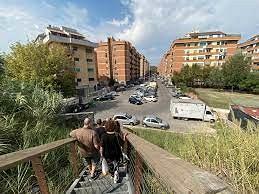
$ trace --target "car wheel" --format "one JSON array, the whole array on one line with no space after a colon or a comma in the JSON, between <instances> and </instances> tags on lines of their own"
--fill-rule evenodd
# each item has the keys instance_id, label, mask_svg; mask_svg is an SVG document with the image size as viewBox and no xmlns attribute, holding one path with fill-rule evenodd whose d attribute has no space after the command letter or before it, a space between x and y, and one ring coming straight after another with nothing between
<instances>
[{"instance_id":1,"label":"car wheel","mask_svg":"<svg viewBox=\"0 0 259 194\"><path fill-rule=\"evenodd\" d=\"M162 126L161 129L164 130L166 129L165 126Z\"/></svg>"},{"instance_id":2,"label":"car wheel","mask_svg":"<svg viewBox=\"0 0 259 194\"><path fill-rule=\"evenodd\" d=\"M132 122L129 124L132 126L134 126L134 123Z\"/></svg>"},{"instance_id":3,"label":"car wheel","mask_svg":"<svg viewBox=\"0 0 259 194\"><path fill-rule=\"evenodd\" d=\"M147 127L147 125L145 124L143 124L143 127Z\"/></svg>"},{"instance_id":4,"label":"car wheel","mask_svg":"<svg viewBox=\"0 0 259 194\"><path fill-rule=\"evenodd\" d=\"M215 121L216 120L212 119L211 118L210 123L214 123Z\"/></svg>"}]
</instances>

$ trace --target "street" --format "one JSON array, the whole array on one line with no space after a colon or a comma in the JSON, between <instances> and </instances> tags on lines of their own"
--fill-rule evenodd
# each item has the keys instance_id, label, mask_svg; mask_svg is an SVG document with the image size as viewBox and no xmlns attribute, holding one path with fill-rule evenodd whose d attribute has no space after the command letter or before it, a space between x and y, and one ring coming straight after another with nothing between
<instances>
[{"instance_id":1,"label":"street","mask_svg":"<svg viewBox=\"0 0 259 194\"><path fill-rule=\"evenodd\" d=\"M131 88L126 91L118 93L120 96L116 96L115 100L109 101L100 102L96 102L96 106L94 108L90 108L89 111L95 112L95 119L99 118L103 119L112 117L115 113L125 112L135 116L141 121L145 115L155 115L169 123L170 127L169 131L170 130L177 132L202 132L211 131L210 124L205 122L199 121L189 120L187 121L183 120L173 119L170 112L170 103L171 95L169 92L170 88L167 88L158 81L158 102L147 102L142 105L138 105L130 104L128 101L129 96L134 93L135 87Z\"/></svg>"}]
</instances>

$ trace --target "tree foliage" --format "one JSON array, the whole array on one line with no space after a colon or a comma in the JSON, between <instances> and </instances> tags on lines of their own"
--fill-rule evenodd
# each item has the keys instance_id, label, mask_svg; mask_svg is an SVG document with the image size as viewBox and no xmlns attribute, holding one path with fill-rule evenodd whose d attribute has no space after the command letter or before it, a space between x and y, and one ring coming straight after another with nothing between
<instances>
[{"instance_id":1,"label":"tree foliage","mask_svg":"<svg viewBox=\"0 0 259 194\"><path fill-rule=\"evenodd\" d=\"M44 44L39 44L32 42L24 45L17 43L11 46L11 52L5 56L5 63L6 73L12 78L24 82L31 82L35 83L40 84L46 88L54 88L55 90L63 92L64 96L68 96L74 93L75 87L73 65L72 67L71 61L67 55L65 50L62 46L58 45L54 45L50 48Z\"/></svg>"},{"instance_id":2,"label":"tree foliage","mask_svg":"<svg viewBox=\"0 0 259 194\"><path fill-rule=\"evenodd\" d=\"M245 57L245 56L240 53L235 55L234 56L229 58L226 63L222 66L222 72L224 77L225 87L229 88L233 88L232 87L237 89L241 81L245 79L248 75L250 71L251 65L250 59Z\"/></svg>"},{"instance_id":3,"label":"tree foliage","mask_svg":"<svg viewBox=\"0 0 259 194\"><path fill-rule=\"evenodd\" d=\"M255 72L250 72L251 64L250 59L241 54L237 54L232 57L228 59L228 61L221 67L223 68L205 66L203 67L195 64L190 67L185 65L180 72L174 72L172 79L172 82L177 85L182 86L182 85L192 87L211 87L221 89L225 88L228 89L232 88L233 89L239 89L255 93L259 93L259 85L258 81L259 77L259 74Z\"/></svg>"}]
</instances>

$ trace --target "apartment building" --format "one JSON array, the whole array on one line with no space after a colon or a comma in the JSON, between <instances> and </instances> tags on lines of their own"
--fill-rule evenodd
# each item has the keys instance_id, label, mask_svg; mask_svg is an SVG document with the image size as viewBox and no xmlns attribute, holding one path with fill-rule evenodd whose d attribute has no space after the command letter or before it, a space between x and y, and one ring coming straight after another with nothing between
<instances>
[{"instance_id":1,"label":"apartment building","mask_svg":"<svg viewBox=\"0 0 259 194\"><path fill-rule=\"evenodd\" d=\"M145 79L148 75L149 71L149 63L148 61L143 54L141 54L140 65L140 77L141 79Z\"/></svg>"},{"instance_id":2,"label":"apartment building","mask_svg":"<svg viewBox=\"0 0 259 194\"><path fill-rule=\"evenodd\" d=\"M120 83L126 84L131 82L140 78L140 64L141 56L136 49L130 42L122 40L116 40L112 37L108 37L107 42L100 42L96 50L97 54L98 77L100 83L106 85L110 79L114 79L116 81Z\"/></svg>"},{"instance_id":3,"label":"apartment building","mask_svg":"<svg viewBox=\"0 0 259 194\"><path fill-rule=\"evenodd\" d=\"M172 76L174 71L178 72L181 71L182 67L186 65L191 66L195 64L202 66L220 66L225 62L227 58L235 54L237 48L237 44L241 37L241 34L227 34L220 31L213 32L192 32L185 35L185 37L177 39L172 43L168 52L167 52L164 60L166 61L166 72L163 72L168 76Z\"/></svg>"},{"instance_id":4,"label":"apartment building","mask_svg":"<svg viewBox=\"0 0 259 194\"><path fill-rule=\"evenodd\" d=\"M57 27L49 25L45 30L45 32L37 36L36 41L46 44L50 46L54 44L59 44L63 46L67 49L68 56L70 56L73 62L74 69L76 73L75 83L76 82L77 89L84 88L94 87L97 83L97 71L96 54L94 50L98 44L92 42L86 39L84 35L80 34L77 30L70 28L62 26L63 27Z\"/></svg>"},{"instance_id":5,"label":"apartment building","mask_svg":"<svg viewBox=\"0 0 259 194\"><path fill-rule=\"evenodd\" d=\"M255 71L259 71L259 35L256 35L254 36L248 40L238 45L238 46L241 50L243 54L249 57L251 57L252 65L252 70Z\"/></svg>"}]
</instances>

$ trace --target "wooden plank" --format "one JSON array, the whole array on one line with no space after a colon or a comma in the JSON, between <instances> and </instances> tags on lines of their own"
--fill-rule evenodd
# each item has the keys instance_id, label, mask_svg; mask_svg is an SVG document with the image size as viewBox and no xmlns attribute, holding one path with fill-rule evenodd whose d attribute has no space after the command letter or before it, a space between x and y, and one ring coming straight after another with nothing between
<instances>
[{"instance_id":1,"label":"wooden plank","mask_svg":"<svg viewBox=\"0 0 259 194\"><path fill-rule=\"evenodd\" d=\"M35 157L31 158L32 166L35 173L36 179L37 177L37 181L39 185L40 190L42 194L49 194L49 191L46 178L42 162L40 156Z\"/></svg>"},{"instance_id":2,"label":"wooden plank","mask_svg":"<svg viewBox=\"0 0 259 194\"><path fill-rule=\"evenodd\" d=\"M35 147L30 148L23 150L3 155L0 156L0 171L14 167L18 164L24 162L31 160L29 159L35 156L38 156L45 153L62 146L73 142L77 140L73 138L66 138L68 139L64 139L60 140L50 143L42 145Z\"/></svg>"},{"instance_id":3,"label":"wooden plank","mask_svg":"<svg viewBox=\"0 0 259 194\"><path fill-rule=\"evenodd\" d=\"M167 188L177 193L196 193L200 194L205 193L218 193L222 192L227 193L233 193L229 185L215 175L214 175L171 154L165 150L135 135L124 129L123 131L128 133L127 139L129 142L135 149L145 162L151 169L155 174L155 175L161 179L162 183L166 184Z\"/></svg>"},{"instance_id":4,"label":"wooden plank","mask_svg":"<svg viewBox=\"0 0 259 194\"><path fill-rule=\"evenodd\" d=\"M70 160L73 172L74 177L75 179L78 178L79 174L78 164L77 149L77 142L72 142L70 145Z\"/></svg>"}]
</instances>

